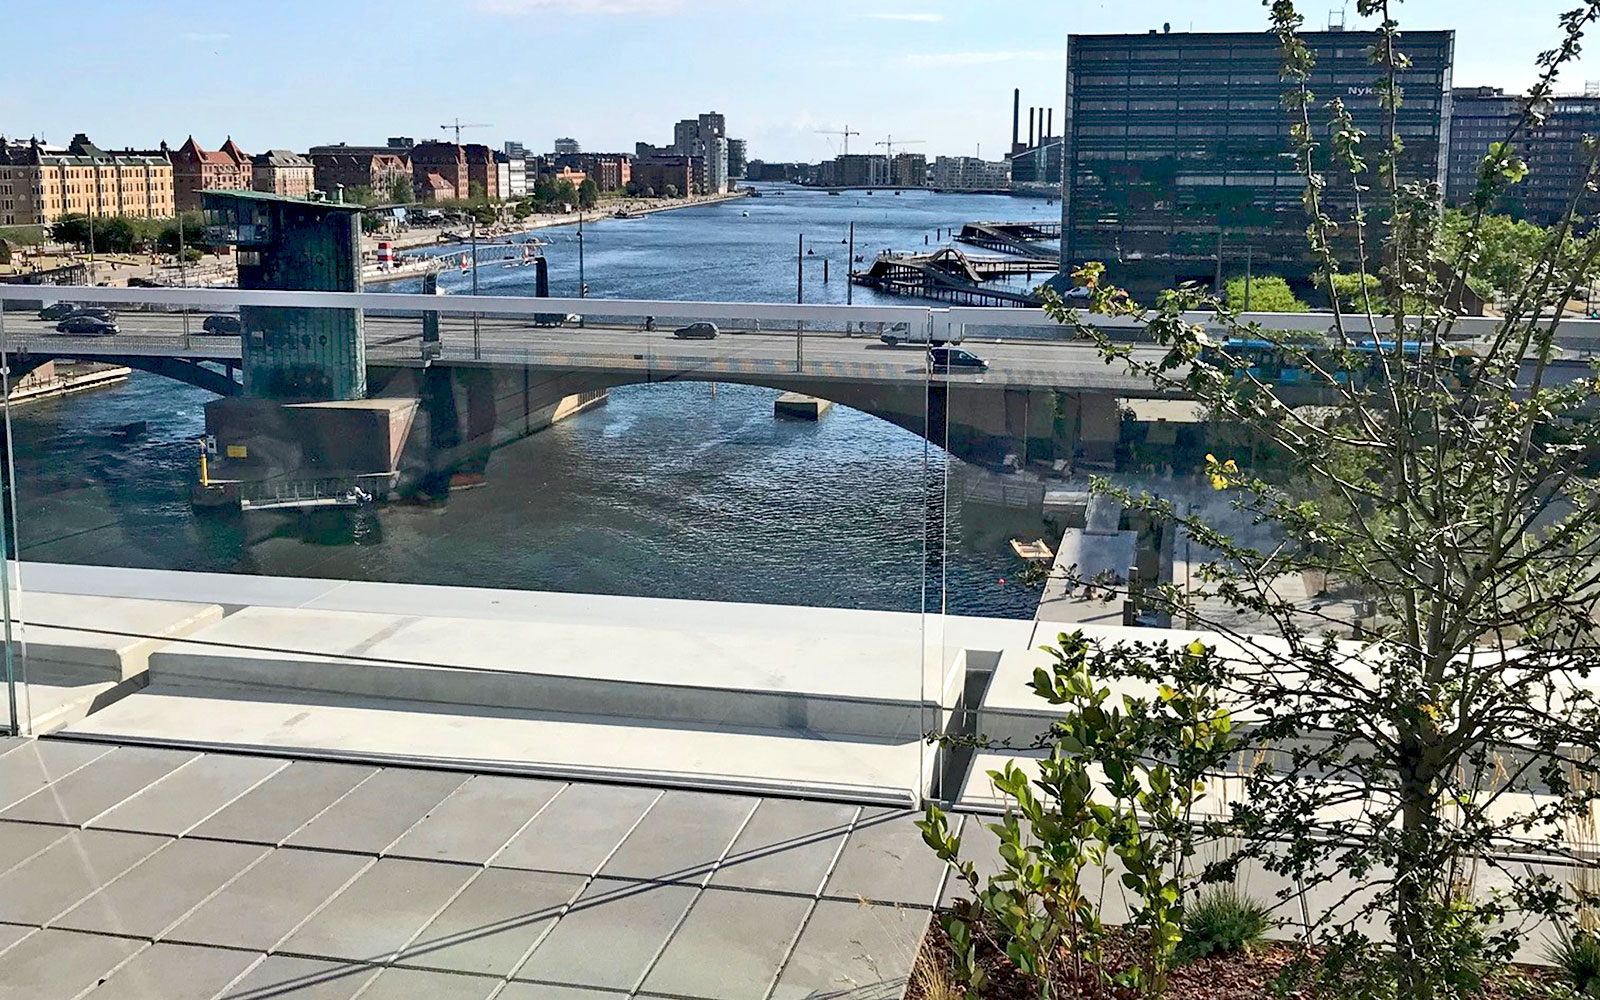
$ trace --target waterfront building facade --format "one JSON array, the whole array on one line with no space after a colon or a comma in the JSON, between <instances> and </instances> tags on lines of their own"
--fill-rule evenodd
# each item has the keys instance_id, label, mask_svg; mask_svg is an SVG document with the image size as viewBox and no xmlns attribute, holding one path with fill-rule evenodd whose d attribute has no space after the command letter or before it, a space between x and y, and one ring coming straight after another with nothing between
<instances>
[{"instance_id":1,"label":"waterfront building facade","mask_svg":"<svg viewBox=\"0 0 1600 1000\"><path fill-rule=\"evenodd\" d=\"M743 179L747 172L747 145L745 140L729 138L728 143L728 175L730 179Z\"/></svg>"},{"instance_id":2,"label":"waterfront building facade","mask_svg":"<svg viewBox=\"0 0 1600 1000\"><path fill-rule=\"evenodd\" d=\"M958 156L954 157L938 156L934 162L931 177L931 186L937 190L952 191L1004 191L1010 188L1010 164L1006 161L989 161L976 157Z\"/></svg>"},{"instance_id":3,"label":"waterfront building facade","mask_svg":"<svg viewBox=\"0 0 1600 1000\"><path fill-rule=\"evenodd\" d=\"M1515 148L1530 169L1523 181L1507 189L1493 209L1543 226L1558 223L1582 192L1589 159L1583 148L1584 136L1600 135L1600 95L1570 95L1553 97L1541 110L1544 118L1534 128L1524 130ZM1479 166L1493 143L1505 141L1522 116L1526 101L1496 87L1457 88L1453 91L1446 193L1447 204L1458 206L1469 204L1476 188ZM1593 211L1594 200L1589 196L1577 201L1579 212Z\"/></svg>"},{"instance_id":4,"label":"waterfront building facade","mask_svg":"<svg viewBox=\"0 0 1600 1000\"><path fill-rule=\"evenodd\" d=\"M0 225L46 225L70 214L121 215L143 218L165 218L175 214L173 166L167 157L130 151L112 152L101 150L80 132L65 149L48 149L38 142L10 143L0 137Z\"/></svg>"},{"instance_id":5,"label":"waterfront building facade","mask_svg":"<svg viewBox=\"0 0 1600 1000\"><path fill-rule=\"evenodd\" d=\"M895 155L891 163L891 183L898 187L926 187L928 182L928 165L926 155L918 153L900 153Z\"/></svg>"},{"instance_id":6,"label":"waterfront building facade","mask_svg":"<svg viewBox=\"0 0 1600 1000\"><path fill-rule=\"evenodd\" d=\"M203 192L209 190L250 190L253 185L253 162L229 136L218 150L206 150L199 146L191 135L178 149L167 153L173 174L175 209L179 211L196 211L201 208Z\"/></svg>"},{"instance_id":7,"label":"waterfront building facade","mask_svg":"<svg viewBox=\"0 0 1600 1000\"><path fill-rule=\"evenodd\" d=\"M252 179L251 188L256 191L270 193L292 198L307 198L315 188L314 166L310 159L287 150L275 149L251 157Z\"/></svg>"},{"instance_id":8,"label":"waterfront building facade","mask_svg":"<svg viewBox=\"0 0 1600 1000\"><path fill-rule=\"evenodd\" d=\"M679 194L686 194L694 191L696 158L688 156L653 156L636 159L632 165L631 180L636 190L661 196L668 195L669 189Z\"/></svg>"},{"instance_id":9,"label":"waterfront building facade","mask_svg":"<svg viewBox=\"0 0 1600 1000\"><path fill-rule=\"evenodd\" d=\"M1062 159L1063 270L1091 261L1106 262L1115 282L1146 291L1187 281L1213 282L1217 273L1243 269L1245 254L1252 254L1256 271L1282 275L1293 283L1306 282L1315 267L1305 240L1304 184L1291 154L1290 115L1282 108L1279 41L1268 33L1170 33L1072 36L1069 40ZM1405 100L1398 112L1398 132L1405 145L1400 168L1406 179L1444 184L1451 118L1450 107L1454 34L1450 31L1407 31L1402 46L1413 62L1399 77ZM1381 134L1383 116L1367 51L1376 39L1372 33L1329 31L1302 34L1316 61L1308 87L1317 95L1338 96L1370 137ZM1351 177L1330 170L1323 203L1336 214L1347 214L1354 203ZM1370 175L1360 183L1376 187Z\"/></svg>"},{"instance_id":10,"label":"waterfront building facade","mask_svg":"<svg viewBox=\"0 0 1600 1000\"><path fill-rule=\"evenodd\" d=\"M309 157L313 167L313 182L316 189L333 196L340 188L365 187L385 198L394 185L395 178L404 178L408 183L412 181L412 167L407 147L381 146L354 146L339 144L311 147Z\"/></svg>"}]
</instances>

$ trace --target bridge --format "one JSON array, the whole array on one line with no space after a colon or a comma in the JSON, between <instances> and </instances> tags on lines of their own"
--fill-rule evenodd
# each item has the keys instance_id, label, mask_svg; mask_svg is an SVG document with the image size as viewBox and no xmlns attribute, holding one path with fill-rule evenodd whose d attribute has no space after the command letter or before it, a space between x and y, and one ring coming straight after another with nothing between
<instances>
[{"instance_id":1,"label":"bridge","mask_svg":"<svg viewBox=\"0 0 1600 1000\"><path fill-rule=\"evenodd\" d=\"M364 309L371 395L415 399L454 410L449 418L429 415L450 453L495 445L546 426L568 400L589 398L623 385L672 381L733 382L816 396L872 414L938 443L965 460L997 466L1009 453L1052 459L1105 461L1118 443L1118 401L1177 397L1104 363L1098 353L1039 310L964 307L842 306L252 291L229 289L52 288L52 297L118 307L121 333L108 337L67 336L20 307L38 302L39 288L0 285L0 337L13 379L51 359L95 360L126 365L225 395L239 394L240 339L203 333L203 316L245 305ZM1600 321L1563 321L1559 341L1570 355L1553 368L1557 381L1591 377L1589 365L1574 355L1600 348ZM919 341L960 342L989 364L984 371L932 371ZM1332 320L1325 314L1250 314L1243 319L1270 328L1324 333ZM714 340L678 339L673 327L695 321L716 322L722 331ZM1094 322L1115 337L1137 337L1137 324L1122 318L1096 317ZM1469 341L1494 329L1492 319L1462 319L1457 332ZM913 346L889 347L879 336L893 330ZM1305 391L1285 390L1286 402L1315 402ZM583 322L548 325L565 315L582 313Z\"/></svg>"},{"instance_id":2,"label":"bridge","mask_svg":"<svg viewBox=\"0 0 1600 1000\"><path fill-rule=\"evenodd\" d=\"M880 255L867 270L850 273L850 281L891 294L956 302L966 305L1014 307L1038 307L1042 302L1036 295L988 286L987 282L1009 277L1058 272L1054 261L972 256L952 247L947 247L930 254L885 253Z\"/></svg>"}]
</instances>

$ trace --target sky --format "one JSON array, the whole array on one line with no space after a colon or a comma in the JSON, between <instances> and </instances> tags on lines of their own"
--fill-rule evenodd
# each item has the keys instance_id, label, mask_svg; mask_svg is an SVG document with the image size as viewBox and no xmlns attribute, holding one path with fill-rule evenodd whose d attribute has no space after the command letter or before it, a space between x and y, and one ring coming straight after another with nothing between
<instances>
[{"instance_id":1,"label":"sky","mask_svg":"<svg viewBox=\"0 0 1600 1000\"><path fill-rule=\"evenodd\" d=\"M632 152L635 141L669 144L673 122L711 109L726 114L730 136L747 139L751 159L819 161L843 151L842 138L817 131L852 129L851 150L867 151L892 137L913 152L999 158L1009 142L1012 87L1021 87L1024 108L1061 107L1067 34L1150 30L1169 22L1174 31L1265 30L1267 12L1257 0L1094 2L1086 0L230 0L0 0L0 135L64 142L81 130L105 148L177 146L190 134L209 149L231 136L249 152L335 142L382 143L387 136L447 137L440 125L460 117L464 139L498 146L508 138L547 152L556 136L576 137L585 150ZM1574 0L1414 0L1396 5L1403 29L1457 29L1455 83L1520 90L1533 81L1535 56L1557 40L1557 15ZM1599 35L1590 54L1562 80L1564 90L1581 91L1587 78L1600 79ZM1338 0L1314 0L1302 7L1308 28L1322 26L1341 9ZM1349 2L1345 24L1362 26Z\"/></svg>"}]
</instances>

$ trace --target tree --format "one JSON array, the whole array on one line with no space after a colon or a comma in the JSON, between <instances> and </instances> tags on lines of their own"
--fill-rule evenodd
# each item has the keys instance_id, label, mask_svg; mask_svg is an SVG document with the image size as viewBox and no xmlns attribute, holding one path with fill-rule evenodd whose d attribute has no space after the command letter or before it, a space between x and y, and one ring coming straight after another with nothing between
<instances>
[{"instance_id":1,"label":"tree","mask_svg":"<svg viewBox=\"0 0 1600 1000\"><path fill-rule=\"evenodd\" d=\"M1371 53L1382 125L1370 140L1336 95L1321 104L1309 89L1315 59L1299 35L1303 20L1289 0L1273 0L1271 26L1281 45L1295 158L1302 176L1317 283L1335 308L1327 341L1317 344L1241 325L1230 308L1193 286L1165 292L1145 306L1105 281L1104 267L1090 263L1074 276L1092 290L1088 311L1135 318L1162 356L1109 339L1081 311L1055 299L1048 308L1107 358L1164 390L1184 393L1271 447L1275 463L1257 469L1243 456L1207 456L1205 474L1254 532L1097 481L1136 512L1173 522L1208 553L1194 587L1145 589L1138 600L1211 630L1217 651L1231 662L1224 696L1254 753L1229 827L1240 845L1231 863L1254 859L1305 891L1336 876L1360 879L1366 894L1309 919L1324 948L1317 974L1324 989L1365 997L1434 1000L1472 995L1512 954L1529 920L1558 918L1595 899L1507 858L1511 852L1568 858L1567 823L1593 813L1600 784L1600 634L1600 484L1584 457L1600 449L1600 426L1588 418L1600 373L1556 360L1557 324L1536 318L1567 301L1596 274L1600 233L1578 231L1577 197L1600 180L1596 145L1586 147L1585 176L1563 218L1521 256L1504 316L1488 336L1461 350L1451 300L1486 260L1502 226L1488 212L1530 170L1516 152L1600 9L1594 0L1561 17L1562 39L1544 56L1521 117L1481 163L1478 188L1459 221L1448 221L1431 178L1405 177L1398 121L1400 71L1409 64L1387 2L1361 0L1361 14L1382 18ZM1299 391L1314 387L1323 404L1312 413L1280 401L1281 384L1204 329L1231 337L1273 340ZM1315 573L1332 579L1338 601L1297 602L1282 581ZM1113 676L1139 675L1147 654L1107 651L1099 668ZM1374 941L1361 921L1378 918L1393 942ZM1477 872L1493 872L1500 894L1479 891Z\"/></svg>"},{"instance_id":2,"label":"tree","mask_svg":"<svg viewBox=\"0 0 1600 1000\"><path fill-rule=\"evenodd\" d=\"M678 188L672 184L667 184L664 190L665 197L670 198L674 198L678 197L680 193Z\"/></svg>"},{"instance_id":3,"label":"tree","mask_svg":"<svg viewBox=\"0 0 1600 1000\"><path fill-rule=\"evenodd\" d=\"M1225 295L1228 308L1240 311L1301 313L1310 311L1310 307L1296 297L1283 278L1271 275L1253 276L1247 285L1245 276L1239 275L1227 280L1225 284Z\"/></svg>"},{"instance_id":4,"label":"tree","mask_svg":"<svg viewBox=\"0 0 1600 1000\"><path fill-rule=\"evenodd\" d=\"M593 208L599 201L599 189L592 177L586 177L577 190L578 206L587 209Z\"/></svg>"},{"instance_id":5,"label":"tree","mask_svg":"<svg viewBox=\"0 0 1600 1000\"><path fill-rule=\"evenodd\" d=\"M1459 209L1446 209L1440 235L1442 249L1449 258L1464 260L1463 270L1471 287L1486 299L1511 296L1531 274L1531 267L1550 238L1548 231L1533 223L1503 215L1484 214L1478 217ZM1475 244L1472 254L1464 253L1469 236Z\"/></svg>"},{"instance_id":6,"label":"tree","mask_svg":"<svg viewBox=\"0 0 1600 1000\"><path fill-rule=\"evenodd\" d=\"M408 205L414 203L416 198L410 177L398 175L391 178L387 190L387 196L390 203L398 205Z\"/></svg>"}]
</instances>

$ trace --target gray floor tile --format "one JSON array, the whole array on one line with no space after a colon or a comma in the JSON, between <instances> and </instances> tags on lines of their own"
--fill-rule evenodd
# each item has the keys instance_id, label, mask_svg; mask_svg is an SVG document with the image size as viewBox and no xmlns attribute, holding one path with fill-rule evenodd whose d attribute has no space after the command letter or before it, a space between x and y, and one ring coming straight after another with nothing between
<instances>
[{"instance_id":1,"label":"gray floor tile","mask_svg":"<svg viewBox=\"0 0 1600 1000\"><path fill-rule=\"evenodd\" d=\"M810 917L771 995L771 1000L807 1000L818 997L848 997L852 1000L899 1000L905 994L908 978L932 912L917 908L822 900Z\"/></svg>"},{"instance_id":2,"label":"gray floor tile","mask_svg":"<svg viewBox=\"0 0 1600 1000\"><path fill-rule=\"evenodd\" d=\"M90 994L84 1000L210 1000L260 958L256 953L243 951L159 943L139 953Z\"/></svg>"},{"instance_id":3,"label":"gray floor tile","mask_svg":"<svg viewBox=\"0 0 1600 1000\"><path fill-rule=\"evenodd\" d=\"M400 964L450 971L508 977L586 884L584 876L508 869L485 869L406 949L395 961Z\"/></svg>"},{"instance_id":4,"label":"gray floor tile","mask_svg":"<svg viewBox=\"0 0 1600 1000\"><path fill-rule=\"evenodd\" d=\"M453 974L397 967L385 969L361 996L361 1000L485 1000L501 983L500 978Z\"/></svg>"},{"instance_id":5,"label":"gray floor tile","mask_svg":"<svg viewBox=\"0 0 1600 1000\"><path fill-rule=\"evenodd\" d=\"M3 756L10 751L21 747L26 741L23 737L7 736L5 737L0 737L0 756Z\"/></svg>"},{"instance_id":6,"label":"gray floor tile","mask_svg":"<svg viewBox=\"0 0 1600 1000\"><path fill-rule=\"evenodd\" d=\"M0 875L67 835L69 831L65 828L32 824L0 822Z\"/></svg>"},{"instance_id":7,"label":"gray floor tile","mask_svg":"<svg viewBox=\"0 0 1600 1000\"><path fill-rule=\"evenodd\" d=\"M194 753L137 747L119 747L110 753L55 781L0 813L0 818L81 826L194 758Z\"/></svg>"},{"instance_id":8,"label":"gray floor tile","mask_svg":"<svg viewBox=\"0 0 1600 1000\"><path fill-rule=\"evenodd\" d=\"M107 745L61 741L30 740L0 758L0 809L6 808L54 781L111 752L113 748Z\"/></svg>"},{"instance_id":9,"label":"gray floor tile","mask_svg":"<svg viewBox=\"0 0 1600 1000\"><path fill-rule=\"evenodd\" d=\"M53 845L0 878L0 920L41 925L68 909L168 843L167 838L114 832L73 830Z\"/></svg>"},{"instance_id":10,"label":"gray floor tile","mask_svg":"<svg viewBox=\"0 0 1600 1000\"><path fill-rule=\"evenodd\" d=\"M660 794L659 790L592 784L573 784L564 790L491 861L496 866L589 874L596 871Z\"/></svg>"},{"instance_id":11,"label":"gray floor tile","mask_svg":"<svg viewBox=\"0 0 1600 1000\"><path fill-rule=\"evenodd\" d=\"M764 799L711 880L711 885L814 894L820 889L857 813L858 807L785 799Z\"/></svg>"},{"instance_id":12,"label":"gray floor tile","mask_svg":"<svg viewBox=\"0 0 1600 1000\"><path fill-rule=\"evenodd\" d=\"M368 961L385 961L407 944L415 934L430 923L479 869L463 865L442 864L383 858L365 872L281 944L277 950L293 954Z\"/></svg>"},{"instance_id":13,"label":"gray floor tile","mask_svg":"<svg viewBox=\"0 0 1600 1000\"><path fill-rule=\"evenodd\" d=\"M497 852L542 808L563 788L562 783L521 778L479 775L462 785L424 819L385 852L390 855L422 859L485 863Z\"/></svg>"},{"instance_id":14,"label":"gray floor tile","mask_svg":"<svg viewBox=\"0 0 1600 1000\"><path fill-rule=\"evenodd\" d=\"M397 769L386 769L366 781L286 840L285 845L378 854L392 844L468 779L466 775L456 773Z\"/></svg>"},{"instance_id":15,"label":"gray floor tile","mask_svg":"<svg viewBox=\"0 0 1600 1000\"><path fill-rule=\"evenodd\" d=\"M824 891L829 897L851 900L863 898L873 901L932 907L938 898L945 865L922 840L921 832L913 825L920 813L887 809L864 811L843 850Z\"/></svg>"},{"instance_id":16,"label":"gray floor tile","mask_svg":"<svg viewBox=\"0 0 1600 1000\"><path fill-rule=\"evenodd\" d=\"M295 761L197 826L188 835L271 844L280 843L375 772L375 768L307 761Z\"/></svg>"},{"instance_id":17,"label":"gray floor tile","mask_svg":"<svg viewBox=\"0 0 1600 1000\"><path fill-rule=\"evenodd\" d=\"M628 996L627 992L609 991L565 985L512 981L494 1000L622 1000Z\"/></svg>"},{"instance_id":18,"label":"gray floor tile","mask_svg":"<svg viewBox=\"0 0 1600 1000\"><path fill-rule=\"evenodd\" d=\"M709 889L699 897L643 985L644 990L678 996L690 996L720 1000L745 1000L765 998L813 902L809 898L743 891Z\"/></svg>"},{"instance_id":19,"label":"gray floor tile","mask_svg":"<svg viewBox=\"0 0 1600 1000\"><path fill-rule=\"evenodd\" d=\"M167 940L262 950L271 948L371 862L369 858L353 855L279 849L235 880L164 936Z\"/></svg>"},{"instance_id":20,"label":"gray floor tile","mask_svg":"<svg viewBox=\"0 0 1600 1000\"><path fill-rule=\"evenodd\" d=\"M175 840L54 921L53 926L154 939L270 849L263 846L211 841Z\"/></svg>"},{"instance_id":21,"label":"gray floor tile","mask_svg":"<svg viewBox=\"0 0 1600 1000\"><path fill-rule=\"evenodd\" d=\"M627 990L635 987L696 895L697 889L686 885L595 880L543 940L515 976L520 979Z\"/></svg>"},{"instance_id":22,"label":"gray floor tile","mask_svg":"<svg viewBox=\"0 0 1600 1000\"><path fill-rule=\"evenodd\" d=\"M679 791L666 791L600 870L604 876L622 878L703 882L723 856L759 800L746 797Z\"/></svg>"},{"instance_id":23,"label":"gray floor tile","mask_svg":"<svg viewBox=\"0 0 1600 1000\"><path fill-rule=\"evenodd\" d=\"M44 929L33 934L0 955L0 1000L71 1000L147 945L135 940Z\"/></svg>"},{"instance_id":24,"label":"gray floor tile","mask_svg":"<svg viewBox=\"0 0 1600 1000\"><path fill-rule=\"evenodd\" d=\"M357 964L320 961L274 955L267 958L218 1000L349 1000L376 975L377 968Z\"/></svg>"},{"instance_id":25,"label":"gray floor tile","mask_svg":"<svg viewBox=\"0 0 1600 1000\"><path fill-rule=\"evenodd\" d=\"M285 765L286 761L256 757L207 754L170 774L96 818L90 825L96 828L180 835L203 820Z\"/></svg>"},{"instance_id":26,"label":"gray floor tile","mask_svg":"<svg viewBox=\"0 0 1600 1000\"><path fill-rule=\"evenodd\" d=\"M7 924L0 924L0 954L37 929L30 926Z\"/></svg>"}]
</instances>

